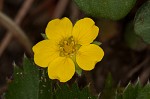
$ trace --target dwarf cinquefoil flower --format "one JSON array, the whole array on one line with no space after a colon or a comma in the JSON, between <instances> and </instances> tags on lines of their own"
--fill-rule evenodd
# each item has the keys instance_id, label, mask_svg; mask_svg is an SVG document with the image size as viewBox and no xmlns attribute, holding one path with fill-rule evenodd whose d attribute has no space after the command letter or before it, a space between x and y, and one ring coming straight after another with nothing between
<instances>
[{"instance_id":1,"label":"dwarf cinquefoil flower","mask_svg":"<svg viewBox=\"0 0 150 99\"><path fill-rule=\"evenodd\" d=\"M93 44L91 44L96 37L97 37L99 30L99 29L95 24L93 20L89 18L85 18L78 21L75 23L74 27L69 19L65 17L66 18L59 19L55 19L49 22L46 28L46 35L48 39L42 41L33 46L34 55L34 59L35 63L41 67L48 67L48 72L49 78L53 79L57 79L61 82L65 82L71 79L74 74L76 70L76 68L75 64L78 64L79 68L83 69L88 71L93 69L94 68L96 63L100 61L103 58L104 54L103 50L97 45Z\"/></svg>"}]
</instances>

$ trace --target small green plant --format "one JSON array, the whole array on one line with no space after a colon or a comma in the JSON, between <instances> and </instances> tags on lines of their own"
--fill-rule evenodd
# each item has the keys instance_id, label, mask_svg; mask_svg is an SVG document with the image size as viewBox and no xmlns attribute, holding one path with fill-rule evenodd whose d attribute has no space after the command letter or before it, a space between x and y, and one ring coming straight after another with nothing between
<instances>
[{"instance_id":1,"label":"small green plant","mask_svg":"<svg viewBox=\"0 0 150 99\"><path fill-rule=\"evenodd\" d=\"M101 43L97 41L94 41L98 35L99 31L99 28L91 18L84 18L77 21L73 27L73 25L69 18L65 17L61 19L54 19L49 22L46 28L46 31L42 35L44 39L32 47L35 56L31 59L24 57L22 69L18 66L14 65L13 81L9 84L8 89L4 95L5 99L150 99L150 85L149 80L145 85L141 84L139 80L133 84L129 82L127 86L123 87L119 84L115 84L111 74L108 74L107 78L105 82L103 90L95 95L91 93L91 84L87 83L85 87L81 88L78 85L77 80L72 80L74 75L77 74L78 78L84 75L84 71L90 72L90 70L94 69L97 62L99 62L103 59L105 51L100 47ZM131 11L133 7L134 7L138 0L73 0L82 11L89 16L95 18L99 18L109 20L116 22L125 18ZM124 29L125 31L124 39L128 47L136 51L140 51L146 48L150 42L150 0L147 0L136 12L134 19L131 19L126 25ZM73 82L69 82L71 79Z\"/></svg>"}]
</instances>

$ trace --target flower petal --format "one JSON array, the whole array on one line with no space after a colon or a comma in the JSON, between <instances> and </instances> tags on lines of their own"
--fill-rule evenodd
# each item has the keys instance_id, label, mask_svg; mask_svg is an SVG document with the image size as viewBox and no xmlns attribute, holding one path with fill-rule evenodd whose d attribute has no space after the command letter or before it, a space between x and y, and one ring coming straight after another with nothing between
<instances>
[{"instance_id":1,"label":"flower petal","mask_svg":"<svg viewBox=\"0 0 150 99\"><path fill-rule=\"evenodd\" d=\"M88 44L90 45L81 46L79 50L78 51L77 56L76 54L76 59L77 63L81 69L86 70L92 70L95 66L96 63L102 60L102 59L104 55L104 51L98 46L94 44Z\"/></svg>"},{"instance_id":2,"label":"flower petal","mask_svg":"<svg viewBox=\"0 0 150 99\"><path fill-rule=\"evenodd\" d=\"M54 60L54 61L49 64L48 69L48 74L51 79L57 79L61 81L59 82L66 82L72 78L75 72L75 68L74 63L70 58L62 57L58 57L58 58Z\"/></svg>"},{"instance_id":3,"label":"flower petal","mask_svg":"<svg viewBox=\"0 0 150 99\"><path fill-rule=\"evenodd\" d=\"M74 38L77 42L79 44L83 45L87 45L93 42L93 40L97 37L99 30L100 29L96 26L95 25L94 21L92 19L88 18L83 18L85 19L82 19L76 22L75 27L74 25L72 34Z\"/></svg>"},{"instance_id":4,"label":"flower petal","mask_svg":"<svg viewBox=\"0 0 150 99\"><path fill-rule=\"evenodd\" d=\"M50 62L54 59L59 56L59 52L57 46L53 44L50 40L45 40L41 41L34 46L33 46L32 50L33 48L34 55L34 59L35 63L41 67L47 67Z\"/></svg>"},{"instance_id":5,"label":"flower petal","mask_svg":"<svg viewBox=\"0 0 150 99\"><path fill-rule=\"evenodd\" d=\"M47 26L45 32L46 30L46 34L48 38L48 39L53 40L57 42L58 42L64 38L71 36L72 28L73 27L71 21L67 18L65 17L61 19L55 19L49 22Z\"/></svg>"}]
</instances>

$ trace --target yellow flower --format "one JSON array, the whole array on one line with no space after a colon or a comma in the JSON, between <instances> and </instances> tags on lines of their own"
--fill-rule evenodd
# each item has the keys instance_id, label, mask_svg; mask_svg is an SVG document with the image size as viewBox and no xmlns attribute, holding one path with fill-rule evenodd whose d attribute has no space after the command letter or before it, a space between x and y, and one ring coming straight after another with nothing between
<instances>
[{"instance_id":1,"label":"yellow flower","mask_svg":"<svg viewBox=\"0 0 150 99\"><path fill-rule=\"evenodd\" d=\"M49 22L46 28L46 35L48 39L42 41L33 46L34 55L34 59L35 63L41 67L48 67L48 74L50 79L57 79L61 81L59 82L65 82L71 79L75 72L75 63L77 63L80 68L87 71L92 70L97 62L101 61L102 57L103 59L104 54L103 50L98 46L94 44L91 44L96 37L97 37L99 30L99 29L95 24L93 20L89 18L85 18L78 21L75 23L74 27L69 19L65 17L66 18L59 19L55 19Z\"/></svg>"}]
</instances>

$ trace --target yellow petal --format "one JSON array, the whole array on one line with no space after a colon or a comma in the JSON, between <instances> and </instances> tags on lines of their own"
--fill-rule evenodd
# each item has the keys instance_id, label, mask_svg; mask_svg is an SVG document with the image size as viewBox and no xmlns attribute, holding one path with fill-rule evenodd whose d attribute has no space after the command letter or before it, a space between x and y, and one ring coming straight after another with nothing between
<instances>
[{"instance_id":1,"label":"yellow petal","mask_svg":"<svg viewBox=\"0 0 150 99\"><path fill-rule=\"evenodd\" d=\"M54 59L59 56L59 52L57 46L53 44L50 40L45 40L41 41L34 46L33 46L32 50L33 48L34 56L34 60L37 65L41 67L47 67L50 62Z\"/></svg>"},{"instance_id":2,"label":"yellow petal","mask_svg":"<svg viewBox=\"0 0 150 99\"><path fill-rule=\"evenodd\" d=\"M58 58L54 60L54 61L49 64L48 68L48 72L49 78L53 79L57 79L61 82L66 82L72 78L75 72L75 68L74 63L70 58L62 57L58 57Z\"/></svg>"},{"instance_id":3,"label":"yellow petal","mask_svg":"<svg viewBox=\"0 0 150 99\"><path fill-rule=\"evenodd\" d=\"M104 55L104 51L98 46L94 44L88 44L90 45L81 46L79 50L78 51L77 55L76 56L76 61L80 68L84 70L92 70L95 66L96 63L102 60L102 59Z\"/></svg>"},{"instance_id":4,"label":"yellow petal","mask_svg":"<svg viewBox=\"0 0 150 99\"><path fill-rule=\"evenodd\" d=\"M74 25L72 34L74 38L77 43L83 45L87 45L93 42L93 40L97 37L99 30L100 29L96 26L95 25L94 21L92 19L88 18L83 18L85 19L82 19L76 22L75 27Z\"/></svg>"},{"instance_id":5,"label":"yellow petal","mask_svg":"<svg viewBox=\"0 0 150 99\"><path fill-rule=\"evenodd\" d=\"M70 37L71 36L72 28L73 27L71 21L67 18L65 17L61 19L55 19L49 22L47 26L45 32L46 30L46 34L48 38L48 39L53 40L57 42L60 42L58 41L62 40L62 38Z\"/></svg>"}]
</instances>

